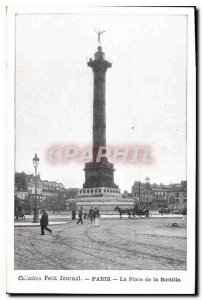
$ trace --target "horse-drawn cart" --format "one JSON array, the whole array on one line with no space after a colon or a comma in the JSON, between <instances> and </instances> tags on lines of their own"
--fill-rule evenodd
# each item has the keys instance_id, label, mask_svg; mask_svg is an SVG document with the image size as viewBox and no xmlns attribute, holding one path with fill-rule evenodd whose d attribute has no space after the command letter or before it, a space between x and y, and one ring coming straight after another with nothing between
<instances>
[{"instance_id":1,"label":"horse-drawn cart","mask_svg":"<svg viewBox=\"0 0 202 300\"><path fill-rule=\"evenodd\" d=\"M147 207L141 208L135 207L131 209L132 208L121 208L118 206L116 206L115 209L115 211L118 211L120 216L120 220L122 217L122 215L126 214L130 219L131 215L135 217L135 216L139 216L141 219L143 215L145 217L149 217L151 216L150 211L151 210Z\"/></svg>"}]
</instances>

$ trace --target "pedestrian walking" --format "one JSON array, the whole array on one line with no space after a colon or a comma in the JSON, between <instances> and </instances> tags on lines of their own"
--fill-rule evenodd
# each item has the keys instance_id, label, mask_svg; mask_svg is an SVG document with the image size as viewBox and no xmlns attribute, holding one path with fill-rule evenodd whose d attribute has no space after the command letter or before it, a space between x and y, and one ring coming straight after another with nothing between
<instances>
[{"instance_id":1,"label":"pedestrian walking","mask_svg":"<svg viewBox=\"0 0 202 300\"><path fill-rule=\"evenodd\" d=\"M96 206L94 209L93 221L94 220L95 222L95 216L97 208Z\"/></svg>"},{"instance_id":2,"label":"pedestrian walking","mask_svg":"<svg viewBox=\"0 0 202 300\"><path fill-rule=\"evenodd\" d=\"M91 222L92 222L94 218L94 214L95 212L92 206L89 211L89 215Z\"/></svg>"},{"instance_id":3,"label":"pedestrian walking","mask_svg":"<svg viewBox=\"0 0 202 300\"><path fill-rule=\"evenodd\" d=\"M148 205L146 208L145 217L149 217L150 213L150 207Z\"/></svg>"},{"instance_id":4,"label":"pedestrian walking","mask_svg":"<svg viewBox=\"0 0 202 300\"><path fill-rule=\"evenodd\" d=\"M78 214L79 220L78 219L77 223L78 225L81 221L82 226L83 224L83 218L82 220L83 216L83 207L81 207Z\"/></svg>"},{"instance_id":5,"label":"pedestrian walking","mask_svg":"<svg viewBox=\"0 0 202 300\"><path fill-rule=\"evenodd\" d=\"M16 210L15 215L17 222L18 220L19 215L18 210Z\"/></svg>"},{"instance_id":6,"label":"pedestrian walking","mask_svg":"<svg viewBox=\"0 0 202 300\"><path fill-rule=\"evenodd\" d=\"M20 205L17 207L16 214L16 220L18 220L18 218L22 216L21 211L22 213L22 207Z\"/></svg>"},{"instance_id":7,"label":"pedestrian walking","mask_svg":"<svg viewBox=\"0 0 202 300\"><path fill-rule=\"evenodd\" d=\"M76 209L74 207L72 210L72 220L75 220L76 218Z\"/></svg>"},{"instance_id":8,"label":"pedestrian walking","mask_svg":"<svg viewBox=\"0 0 202 300\"><path fill-rule=\"evenodd\" d=\"M100 226L99 220L100 216L100 213L97 207L95 207L95 214L94 212L95 220L95 226L98 227Z\"/></svg>"},{"instance_id":9,"label":"pedestrian walking","mask_svg":"<svg viewBox=\"0 0 202 300\"><path fill-rule=\"evenodd\" d=\"M25 219L25 213L24 209L22 209L21 214L22 220Z\"/></svg>"},{"instance_id":10,"label":"pedestrian walking","mask_svg":"<svg viewBox=\"0 0 202 300\"><path fill-rule=\"evenodd\" d=\"M42 215L40 221L41 231L41 235L44 235L44 229L50 232L51 234L52 232L52 230L47 227L48 225L48 215L45 209L42 210Z\"/></svg>"}]
</instances>

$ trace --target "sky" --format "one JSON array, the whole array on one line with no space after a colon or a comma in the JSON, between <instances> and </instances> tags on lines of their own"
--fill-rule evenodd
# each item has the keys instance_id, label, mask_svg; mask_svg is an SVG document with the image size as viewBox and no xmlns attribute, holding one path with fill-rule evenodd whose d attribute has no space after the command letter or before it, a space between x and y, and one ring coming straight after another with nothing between
<instances>
[{"instance_id":1,"label":"sky","mask_svg":"<svg viewBox=\"0 0 202 300\"><path fill-rule=\"evenodd\" d=\"M112 63L112 68L108 69L106 80L106 101L107 145L146 145L151 147L152 155L154 162L149 165L115 163L115 182L121 189L130 191L135 180L144 181L148 175L151 182L168 184L186 179L186 36L187 20L185 16L159 15L127 15L47 14L32 14L30 15L17 15L16 20L16 95L15 99L16 117L16 171L20 172L33 173L32 160L36 152L40 158L39 171L42 179L55 180L62 183L67 187L76 187L81 188L84 182L84 164L76 161L64 164L51 164L46 158L48 149L53 145L77 145L81 147L92 144L93 72L87 65L87 58L92 57L97 50L98 45L95 30L101 29L107 31L102 36L102 44L103 50Z\"/></svg>"}]
</instances>

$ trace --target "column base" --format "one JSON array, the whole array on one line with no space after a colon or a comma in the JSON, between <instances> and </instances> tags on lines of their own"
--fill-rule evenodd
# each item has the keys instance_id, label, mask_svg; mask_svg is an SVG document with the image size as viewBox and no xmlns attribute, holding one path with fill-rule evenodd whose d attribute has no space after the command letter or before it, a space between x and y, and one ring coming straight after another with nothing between
<instances>
[{"instance_id":1,"label":"column base","mask_svg":"<svg viewBox=\"0 0 202 300\"><path fill-rule=\"evenodd\" d=\"M39 223L39 217L37 218L33 218L33 223Z\"/></svg>"},{"instance_id":2,"label":"column base","mask_svg":"<svg viewBox=\"0 0 202 300\"><path fill-rule=\"evenodd\" d=\"M113 164L108 162L107 160L104 160L100 162L94 162L86 163L84 168L85 174L85 183L83 184L83 188L87 188L102 187L118 189L119 187L114 182L114 173L115 169Z\"/></svg>"}]
</instances>

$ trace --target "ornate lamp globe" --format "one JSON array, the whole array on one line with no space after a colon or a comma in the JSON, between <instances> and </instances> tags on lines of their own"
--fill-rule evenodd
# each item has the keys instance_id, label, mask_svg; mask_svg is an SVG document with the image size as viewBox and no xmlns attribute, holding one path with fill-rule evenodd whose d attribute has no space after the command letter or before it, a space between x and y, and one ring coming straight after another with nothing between
<instances>
[{"instance_id":1,"label":"ornate lamp globe","mask_svg":"<svg viewBox=\"0 0 202 300\"><path fill-rule=\"evenodd\" d=\"M148 184L150 180L150 178L148 176L145 178L145 180Z\"/></svg>"},{"instance_id":2,"label":"ornate lamp globe","mask_svg":"<svg viewBox=\"0 0 202 300\"><path fill-rule=\"evenodd\" d=\"M38 167L39 163L39 157L38 159L37 155L36 153L33 159L33 165L34 167Z\"/></svg>"}]
</instances>

